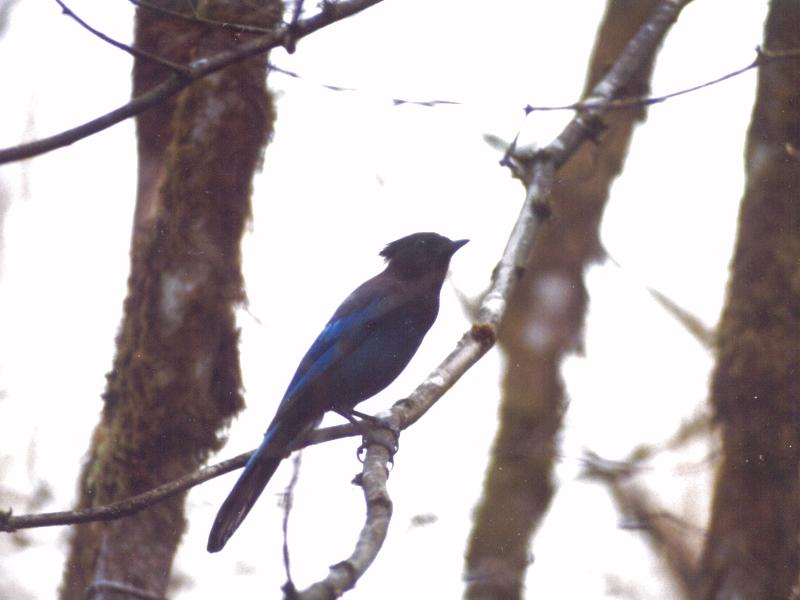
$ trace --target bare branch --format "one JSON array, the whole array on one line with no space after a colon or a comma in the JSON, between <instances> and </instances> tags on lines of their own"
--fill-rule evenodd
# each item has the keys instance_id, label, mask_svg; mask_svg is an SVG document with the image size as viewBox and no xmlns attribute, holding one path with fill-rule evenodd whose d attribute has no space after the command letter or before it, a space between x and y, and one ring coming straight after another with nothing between
<instances>
[{"instance_id":1,"label":"bare branch","mask_svg":"<svg viewBox=\"0 0 800 600\"><path fill-rule=\"evenodd\" d=\"M714 351L716 339L715 328L707 326L702 320L690 311L684 308L665 294L654 288L647 287L647 290L651 295L664 309L669 314L679 322L688 333L706 349L710 351Z\"/></svg>"},{"instance_id":2,"label":"bare branch","mask_svg":"<svg viewBox=\"0 0 800 600\"><path fill-rule=\"evenodd\" d=\"M285 46L288 53L291 54L295 52L297 39L295 35L295 31L301 15L303 12L303 8L304 0L294 0L293 5L291 22L289 23L287 40Z\"/></svg>"},{"instance_id":3,"label":"bare branch","mask_svg":"<svg viewBox=\"0 0 800 600\"><path fill-rule=\"evenodd\" d=\"M294 491L299 480L299 476L302 454L298 452L294 456L292 463L292 477L283 494L282 503L284 512L282 525L283 541L283 559L287 582L284 587L285 590L295 590L292 579L291 572L290 557L288 545L288 529L289 519L293 505L294 495Z\"/></svg>"},{"instance_id":4,"label":"bare branch","mask_svg":"<svg viewBox=\"0 0 800 600\"><path fill-rule=\"evenodd\" d=\"M108 505L68 511L14 516L11 511L0 513L0 531L11 532L20 529L73 524L96 521L109 521L132 515L150 506L218 476L243 467L253 452L248 452L209 467L204 468L146 492Z\"/></svg>"},{"instance_id":5,"label":"bare branch","mask_svg":"<svg viewBox=\"0 0 800 600\"><path fill-rule=\"evenodd\" d=\"M124 105L98 118L50 137L0 150L0 164L30 158L71 144L138 114L157 104L186 87L192 82L249 57L285 44L288 27L283 25L272 32L244 42L235 50L227 50L210 57L196 59L186 67L188 75L175 75ZM326 26L353 15L381 1L377 0L342 0L336 3L324 3L322 11L297 23L292 34L296 41Z\"/></svg>"},{"instance_id":6,"label":"bare branch","mask_svg":"<svg viewBox=\"0 0 800 600\"><path fill-rule=\"evenodd\" d=\"M188 76L188 71L186 67L168 60L138 49L118 41L103 33L91 26L81 18L61 0L54 0L62 8L62 12L74 20L85 29L107 43L137 58L158 64L167 68L182 76Z\"/></svg>"},{"instance_id":7,"label":"bare branch","mask_svg":"<svg viewBox=\"0 0 800 600\"><path fill-rule=\"evenodd\" d=\"M758 57L752 62L746 66L728 73L717 78L694 86L660 96L640 98L640 97L623 98L607 101L602 107L608 110L619 110L634 107L655 105L669 99L690 93L728 80L764 64L763 55L759 53ZM536 106L526 105L525 110L526 114L533 112L569 110L587 110L600 107L600 103L596 101L581 101L569 105L553 106Z\"/></svg>"},{"instance_id":8,"label":"bare branch","mask_svg":"<svg viewBox=\"0 0 800 600\"><path fill-rule=\"evenodd\" d=\"M800 55L800 49L793 49L773 52L766 49L756 48L757 56L750 64L709 81L677 91L656 97L636 98L624 98L609 100L604 103L592 100L577 102L569 105L553 106L533 106L529 105L525 107L526 114L536 111L584 110L600 108L607 110L617 110L641 106L648 106L660 103L672 98L687 94L718 84L742 74L752 69L760 67L774 61L796 58Z\"/></svg>"},{"instance_id":9,"label":"bare branch","mask_svg":"<svg viewBox=\"0 0 800 600\"><path fill-rule=\"evenodd\" d=\"M644 488L635 484L632 479L639 472L640 464L633 462L615 462L606 460L591 452L585 452L583 478L598 480L607 486L619 512L625 520L624 527L645 533L649 541L665 561L673 578L682 588L686 598L693 598L698 582L698 571L696 559L692 550L688 533L703 537L707 534L702 530L666 511L660 509Z\"/></svg>"},{"instance_id":10,"label":"bare branch","mask_svg":"<svg viewBox=\"0 0 800 600\"><path fill-rule=\"evenodd\" d=\"M107 505L74 510L14 516L11 510L0 513L0 532L11 532L21 529L67 525L96 521L109 521L129 516L177 494L217 477L243 467L252 454L250 451L187 475L132 497ZM337 439L358 435L363 433L350 424L315 430L304 443L297 445L296 449Z\"/></svg>"},{"instance_id":11,"label":"bare branch","mask_svg":"<svg viewBox=\"0 0 800 600\"><path fill-rule=\"evenodd\" d=\"M87 588L85 596L86 600L91 600L96 597L103 597L103 591L119 592L126 595L126 597L144 600L167 600L164 596L124 583L105 580L98 580L93 583Z\"/></svg>"},{"instance_id":12,"label":"bare branch","mask_svg":"<svg viewBox=\"0 0 800 600\"><path fill-rule=\"evenodd\" d=\"M225 29L235 32L248 34L265 35L271 33L268 29L251 25L218 21L206 18L194 13L190 15L155 5L145 0L128 0L135 6L177 19L194 23L200 25L208 25Z\"/></svg>"},{"instance_id":13,"label":"bare branch","mask_svg":"<svg viewBox=\"0 0 800 600\"><path fill-rule=\"evenodd\" d=\"M386 485L388 477L388 463L392 457L388 449L393 447L396 441L394 432L387 428L376 427L370 429L366 437L366 454L362 472L354 482L362 486L366 503L366 518L353 552L347 559L332 566L327 577L301 592L295 593L287 593L286 598L290 600L332 600L339 597L346 591L352 588L374 560L385 539L392 513L392 504Z\"/></svg>"},{"instance_id":14,"label":"bare branch","mask_svg":"<svg viewBox=\"0 0 800 600\"><path fill-rule=\"evenodd\" d=\"M72 144L140 113L178 92L192 82L254 54L279 46L293 47L297 40L325 26L352 15L382 0L343 0L337 3L324 3L322 11L313 17L283 26L277 31L272 32L253 26L213 21L194 15L188 15L154 6L143 0L129 0L134 5L174 17L206 25L212 25L240 32L265 36L241 48L220 62L213 58L199 59L187 66L178 65L167 60L141 51L116 41L91 27L80 19L60 1L56 0L69 15L94 34L111 44L142 59L156 62L176 72L176 76L117 109L81 125L46 138L0 150L0 164L27 159ZM525 112L566 110L595 111L617 110L643 105L651 105L716 84L773 61L800 57L800 48L776 52L762 50L754 61L747 66L708 82L658 97L599 100L593 99L561 106L525 106ZM458 105L462 102L447 100L416 101L393 98L394 105L411 104L423 106ZM330 84L322 84L333 91L353 90ZM271 66L273 70L295 77L300 77L295 73ZM507 155L500 163L515 170ZM509 155L517 149L512 142Z\"/></svg>"}]
</instances>

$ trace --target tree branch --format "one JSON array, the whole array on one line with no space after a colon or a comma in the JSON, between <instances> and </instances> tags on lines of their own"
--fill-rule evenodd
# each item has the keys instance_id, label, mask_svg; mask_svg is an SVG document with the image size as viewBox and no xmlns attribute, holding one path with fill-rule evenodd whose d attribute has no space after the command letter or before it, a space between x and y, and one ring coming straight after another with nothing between
<instances>
[{"instance_id":1,"label":"tree branch","mask_svg":"<svg viewBox=\"0 0 800 600\"><path fill-rule=\"evenodd\" d=\"M204 468L142 493L111 504L83 509L14 516L11 510L0 513L0 532L13 532L20 529L67 525L98 521L110 521L129 516L157 503L212 479L243 467L252 454L251 450L232 458ZM302 443L297 445L295 449L343 438L362 434L362 432L349 423L345 425L329 427L316 430Z\"/></svg>"},{"instance_id":2,"label":"tree branch","mask_svg":"<svg viewBox=\"0 0 800 600\"><path fill-rule=\"evenodd\" d=\"M228 30L233 32L250 34L265 35L270 33L270 31L262 27L251 25L218 21L202 17L195 13L191 15L168 9L151 3L146 0L128 0L135 6L177 19L190 22L201 25L208 25Z\"/></svg>"},{"instance_id":3,"label":"tree branch","mask_svg":"<svg viewBox=\"0 0 800 600\"><path fill-rule=\"evenodd\" d=\"M607 110L617 110L641 106L648 106L657 104L676 97L694 92L723 82L740 75L752 69L761 67L773 61L790 59L800 57L800 49L793 49L775 52L757 47L756 51L757 55L755 59L747 65L706 82L659 96L640 98L635 97L623 98L607 101L602 107ZM536 106L526 105L525 110L526 114L537 111L582 110L598 108L600 104L596 101L581 101L569 105L553 106Z\"/></svg>"},{"instance_id":4,"label":"tree branch","mask_svg":"<svg viewBox=\"0 0 800 600\"><path fill-rule=\"evenodd\" d=\"M61 0L54 0L61 8L63 13L73 19L82 27L100 39L113 46L129 54L134 57L151 62L165 67L173 71L180 76L188 76L188 69L183 65L178 64L139 49L133 47L118 41L103 33L91 26L79 16Z\"/></svg>"},{"instance_id":5,"label":"tree branch","mask_svg":"<svg viewBox=\"0 0 800 600\"><path fill-rule=\"evenodd\" d=\"M346 591L351 589L375 559L385 539L392 513L392 504L386 485L388 478L388 463L392 457L388 449L394 447L396 440L394 432L388 428L375 427L370 429L365 439L366 455L361 473L354 482L362 487L366 504L366 517L355 547L350 557L332 566L327 577L299 593L292 589L285 589L287 600L332 600L339 597Z\"/></svg>"},{"instance_id":6,"label":"tree branch","mask_svg":"<svg viewBox=\"0 0 800 600\"><path fill-rule=\"evenodd\" d=\"M186 72L174 75L160 84L122 106L104 115L73 128L40 140L0 150L0 164L30 158L71 144L138 114L157 104L188 86L192 82L249 57L285 44L290 29L284 23L273 32L244 42L234 50L227 50L210 57L199 58L186 66ZM292 28L291 38L296 41L324 27L353 15L381 1L377 0L343 0L335 3L325 2L321 11L314 16L301 20Z\"/></svg>"},{"instance_id":7,"label":"tree branch","mask_svg":"<svg viewBox=\"0 0 800 600\"><path fill-rule=\"evenodd\" d=\"M97 521L111 521L134 514L150 506L218 476L243 467L253 452L247 452L212 466L206 467L148 491L108 505L67 511L14 516L11 510L0 514L0 531L11 532L21 529L74 524Z\"/></svg>"},{"instance_id":8,"label":"tree branch","mask_svg":"<svg viewBox=\"0 0 800 600\"><path fill-rule=\"evenodd\" d=\"M253 54L279 46L292 46L297 40L325 26L353 15L382 0L343 0L335 4L324 3L322 12L312 18L282 26L279 32L269 32L254 26L214 21L193 15L187 15L152 5L145 0L128 0L135 6L204 25L211 25L242 33L265 36L253 42L258 48L252 51L248 49L236 52L237 58L220 65L210 59L199 59L189 66L179 65L116 41L88 25L60 0L55 0L65 12L88 30L110 44L139 58L160 64L174 71L176 76L117 109L69 130L33 142L0 149L0 164L26 159L72 144L140 113L178 92L192 82ZM752 63L710 81L660 96L643 98L623 98L606 101L589 99L571 104L552 106L538 106L526 105L524 112L572 110L582 111L597 110L619 110L639 106L649 106L717 84L773 61L794 58L800 55L800 49L772 52L765 49L757 49L758 55ZM411 104L423 106L455 105L464 104L460 101L440 100L417 101L393 98L394 105ZM270 69L298 78L298 74L271 65ZM322 86L335 91L354 90L334 85ZM208 61L204 68L191 66Z\"/></svg>"},{"instance_id":9,"label":"tree branch","mask_svg":"<svg viewBox=\"0 0 800 600\"><path fill-rule=\"evenodd\" d=\"M295 590L291 573L291 564L288 543L288 531L289 519L294 503L294 492L299 479L301 460L302 453L295 453L292 463L292 477L284 492L282 499L283 513L282 529L283 537L283 545L282 549L284 568L287 581L283 589Z\"/></svg>"},{"instance_id":10,"label":"tree branch","mask_svg":"<svg viewBox=\"0 0 800 600\"><path fill-rule=\"evenodd\" d=\"M625 519L627 528L643 532L658 554L665 562L674 582L681 588L686 598L696 598L699 570L691 549L690 534L705 536L705 532L696 528L667 511L659 509L656 502L646 491L644 487L636 485L633 479L638 473L640 468L640 461L615 462L603 459L595 453L587 451L583 459L584 469L581 478L602 482L607 486L621 516Z\"/></svg>"},{"instance_id":11,"label":"tree branch","mask_svg":"<svg viewBox=\"0 0 800 600\"><path fill-rule=\"evenodd\" d=\"M612 111L653 105L718 84L743 74L750 70L778 61L796 59L800 54L800 49L793 49L778 51L757 47L755 59L746 65L708 81L685 88L657 96L619 98L602 104L596 101L580 101L562 105L536 106L528 104L523 109L527 115L533 112L562 111L581 111L597 108L603 108ZM469 104L468 101L434 98L417 100L393 97L388 99L396 106L411 105L424 107L455 106ZM320 87L336 92L343 91L360 93L365 90L331 83L315 82ZM283 68L271 63L269 69L295 79L306 80L300 73ZM490 145L505 147L502 141L492 136L487 136L494 140ZM230 24L217 23L218 26L226 26ZM141 0L130 0L137 3Z\"/></svg>"}]
</instances>

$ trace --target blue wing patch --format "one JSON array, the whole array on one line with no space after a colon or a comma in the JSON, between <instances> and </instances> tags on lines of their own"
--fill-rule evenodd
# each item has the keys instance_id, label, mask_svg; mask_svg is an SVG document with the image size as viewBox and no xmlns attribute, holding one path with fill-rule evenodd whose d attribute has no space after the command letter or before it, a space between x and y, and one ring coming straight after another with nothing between
<instances>
[{"instance_id":1,"label":"blue wing patch","mask_svg":"<svg viewBox=\"0 0 800 600\"><path fill-rule=\"evenodd\" d=\"M360 341L369 333L371 323L393 308L395 303L388 301L387 295L373 296L368 304L364 305L357 301L365 296L359 293L360 289L351 296L352 302L345 302L324 328L301 361L280 403L276 417L282 413L285 405L292 399L302 394L306 387L321 376L345 354L357 346Z\"/></svg>"}]
</instances>

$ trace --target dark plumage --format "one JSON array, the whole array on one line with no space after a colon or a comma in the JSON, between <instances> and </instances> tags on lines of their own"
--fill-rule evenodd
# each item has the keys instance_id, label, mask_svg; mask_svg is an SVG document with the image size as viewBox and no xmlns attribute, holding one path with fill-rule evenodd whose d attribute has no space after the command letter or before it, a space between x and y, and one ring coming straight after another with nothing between
<instances>
[{"instance_id":1,"label":"dark plumage","mask_svg":"<svg viewBox=\"0 0 800 600\"><path fill-rule=\"evenodd\" d=\"M387 244L381 253L388 263L384 271L362 284L344 300L305 355L289 385L259 448L255 452L218 512L210 533L207 548L210 553L219 551L242 522L281 462L289 454L291 446L316 427L328 409L349 415L358 403L376 394L390 384L409 363L438 314L440 291L452 256L467 240L452 241L435 233L416 233Z\"/></svg>"}]
</instances>

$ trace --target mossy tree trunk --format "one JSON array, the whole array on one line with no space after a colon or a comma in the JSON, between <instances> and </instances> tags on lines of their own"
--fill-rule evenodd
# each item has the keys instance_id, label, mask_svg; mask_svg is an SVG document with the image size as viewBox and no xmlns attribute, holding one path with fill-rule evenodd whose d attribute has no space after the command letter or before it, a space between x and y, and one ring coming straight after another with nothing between
<instances>
[{"instance_id":1,"label":"mossy tree trunk","mask_svg":"<svg viewBox=\"0 0 800 600\"><path fill-rule=\"evenodd\" d=\"M194 83L180 95L138 118L139 186L131 254L129 287L112 370L109 374L101 420L97 425L80 482L80 507L107 504L144 491L197 469L220 444L219 432L242 406L235 308L245 299L240 264L240 242L250 211L251 183L273 124L273 107L265 82L267 56L261 54ZM74 533L61 591L62 599L83 599L91 588L94 598L125 598L137 593L163 596L168 584L173 558L185 526L183 494L131 517L112 522L81 525ZM228 31L141 9L137 10L135 42L142 48L179 63L235 47L239 36ZM211 19L270 27L282 17L282 4L276 0L204 0L196 6L200 14ZM161 67L138 61L134 69L134 95L150 88L167 75ZM162 7L184 10L185 3L164 1Z\"/></svg>"},{"instance_id":2,"label":"mossy tree trunk","mask_svg":"<svg viewBox=\"0 0 800 600\"><path fill-rule=\"evenodd\" d=\"M719 326L716 369L712 381L711 402L722 440L722 460L715 485L710 525L702 560L703 587L700 597L710 599L740 598L744 600L789 598L793 585L798 585L800 534L800 58L767 63L759 71L757 94L746 150L747 181L739 217L738 237L732 263L727 302ZM800 48L800 4L795 0L772 0L766 24L765 47L772 52Z\"/></svg>"},{"instance_id":3,"label":"mossy tree trunk","mask_svg":"<svg viewBox=\"0 0 800 600\"><path fill-rule=\"evenodd\" d=\"M621 171L635 124L646 116L643 107L608 113L608 130L597 146L585 146L561 170L552 196L553 216L541 229L533 247L527 269L512 300L498 340L507 357L507 369L504 376L499 428L467 552L467 597L471 599L514 599L524 597L524 579L529 562L529 542L546 512L554 492L553 469L565 405L564 386L559 369L566 354L580 349L587 302L583 273L589 263L603 257L599 239L599 225L612 182ZM657 1L635 2L612 0L608 5L593 53L585 89L590 91L656 7ZM623 93L628 97L647 93L654 56L649 58L641 72Z\"/></svg>"}]
</instances>

